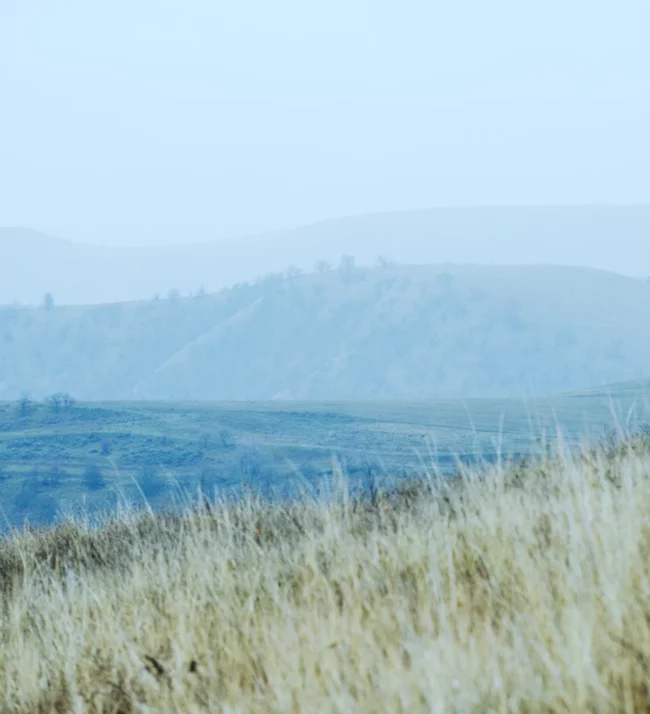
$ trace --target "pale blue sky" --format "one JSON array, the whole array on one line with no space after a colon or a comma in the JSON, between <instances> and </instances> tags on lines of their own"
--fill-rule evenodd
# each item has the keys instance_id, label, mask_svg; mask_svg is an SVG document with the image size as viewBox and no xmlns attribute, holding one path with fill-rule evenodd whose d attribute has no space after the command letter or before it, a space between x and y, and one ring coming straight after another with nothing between
<instances>
[{"instance_id":1,"label":"pale blue sky","mask_svg":"<svg viewBox=\"0 0 650 714\"><path fill-rule=\"evenodd\" d=\"M650 3L646 0L451 1L287 0L166 0L0 0L0 225L24 225L80 241L123 244L185 242L276 229L343 214L446 205L650 202Z\"/></svg>"}]
</instances>

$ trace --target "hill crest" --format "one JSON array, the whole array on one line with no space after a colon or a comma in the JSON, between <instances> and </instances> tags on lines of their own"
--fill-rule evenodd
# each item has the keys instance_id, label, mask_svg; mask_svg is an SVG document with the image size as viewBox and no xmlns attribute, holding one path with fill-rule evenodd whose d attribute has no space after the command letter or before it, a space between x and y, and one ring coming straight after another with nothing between
<instances>
[{"instance_id":1,"label":"hill crest","mask_svg":"<svg viewBox=\"0 0 650 714\"><path fill-rule=\"evenodd\" d=\"M159 247L108 247L75 243L25 229L0 230L0 262L6 270L0 285L0 303L38 304L45 292L52 292L58 304L89 304L144 299L177 288L183 294L196 291L202 286L210 292L272 272L284 271L291 264L308 271L322 258L336 266L343 254L355 256L358 264L371 265L379 255L386 255L406 264L539 264L587 266L634 276L650 275L650 206L558 206L554 207L491 207L434 209L361 215L324 220L287 231L232 240Z\"/></svg>"},{"instance_id":2,"label":"hill crest","mask_svg":"<svg viewBox=\"0 0 650 714\"><path fill-rule=\"evenodd\" d=\"M83 400L125 399L190 401L201 400L336 400L499 397L548 395L650 375L650 335L638 325L638 316L650 310L650 286L638 280L602 270L546 266L462 266L454 265L343 269L290 277L277 275L212 294L93 306L0 310L0 399L16 399L25 391L36 397L64 390Z\"/></svg>"}]
</instances>

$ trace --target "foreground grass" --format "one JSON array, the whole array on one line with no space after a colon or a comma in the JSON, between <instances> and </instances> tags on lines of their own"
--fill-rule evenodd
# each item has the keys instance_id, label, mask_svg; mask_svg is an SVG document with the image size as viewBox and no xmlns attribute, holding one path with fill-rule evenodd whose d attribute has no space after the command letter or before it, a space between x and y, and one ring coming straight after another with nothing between
<instances>
[{"instance_id":1,"label":"foreground grass","mask_svg":"<svg viewBox=\"0 0 650 714\"><path fill-rule=\"evenodd\" d=\"M587 452L526 467L486 469L448 485L427 481L361 502L266 505L252 500L179 515L126 515L97 529L69 523L48 531L17 533L0 545L0 576L3 612L0 627L0 711L5 712L428 712L650 712L650 449L647 442L637 441L612 449Z\"/></svg>"}]
</instances>

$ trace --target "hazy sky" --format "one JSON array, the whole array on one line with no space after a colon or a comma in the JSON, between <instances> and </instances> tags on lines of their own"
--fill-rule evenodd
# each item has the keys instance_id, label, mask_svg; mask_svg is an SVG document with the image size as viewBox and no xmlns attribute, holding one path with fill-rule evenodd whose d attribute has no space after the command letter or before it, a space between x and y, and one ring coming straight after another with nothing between
<instances>
[{"instance_id":1,"label":"hazy sky","mask_svg":"<svg viewBox=\"0 0 650 714\"><path fill-rule=\"evenodd\" d=\"M194 241L287 227L325 217L370 211L461 204L630 203L650 201L650 57L648 0L463 0L320 0L110 0L0 0L0 225L24 225L78 240L120 244Z\"/></svg>"}]
</instances>

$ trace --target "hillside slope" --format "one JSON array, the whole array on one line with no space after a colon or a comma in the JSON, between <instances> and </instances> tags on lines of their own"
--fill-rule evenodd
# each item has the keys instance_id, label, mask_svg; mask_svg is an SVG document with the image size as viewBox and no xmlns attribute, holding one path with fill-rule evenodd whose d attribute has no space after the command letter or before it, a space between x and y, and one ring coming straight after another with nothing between
<instances>
[{"instance_id":1,"label":"hillside slope","mask_svg":"<svg viewBox=\"0 0 650 714\"><path fill-rule=\"evenodd\" d=\"M38 304L45 292L52 292L58 304L82 304L147 299L157 293L164 295L173 287L185 294L197 291L201 285L211 291L273 271L283 270L292 263L308 271L319 258L337 264L342 254L356 255L357 263L371 265L379 254L387 254L404 263L550 264L579 265L640 277L650 274L650 206L566 206L562 207L509 207L441 208L343 217L261 236L191 245L186 235L178 237L185 245L158 247L104 247L75 244L21 228L0 228L0 264L3 270L0 286L0 305L15 302Z\"/></svg>"},{"instance_id":2,"label":"hillside slope","mask_svg":"<svg viewBox=\"0 0 650 714\"><path fill-rule=\"evenodd\" d=\"M585 389L592 385L641 378L650 372L650 335L642 322L650 307L650 286L640 281L603 271L553 267L406 266L384 269L361 269L265 280L203 297L80 307L0 309L0 399L12 399L27 391L36 398L57 391L68 391L80 399L162 399L185 400L346 399L522 396Z\"/></svg>"}]
</instances>

